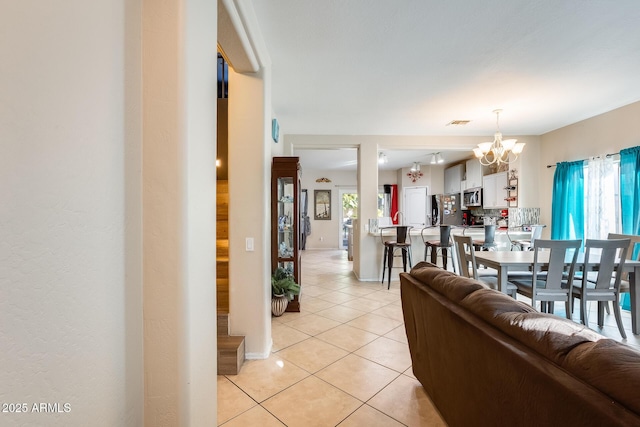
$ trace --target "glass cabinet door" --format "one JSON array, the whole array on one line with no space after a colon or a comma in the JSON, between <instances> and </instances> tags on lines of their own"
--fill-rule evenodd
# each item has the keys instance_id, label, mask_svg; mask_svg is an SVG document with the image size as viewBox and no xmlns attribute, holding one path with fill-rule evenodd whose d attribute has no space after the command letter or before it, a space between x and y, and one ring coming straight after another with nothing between
<instances>
[{"instance_id":1,"label":"glass cabinet door","mask_svg":"<svg viewBox=\"0 0 640 427\"><path fill-rule=\"evenodd\" d=\"M277 235L278 261L278 266L286 269L290 274L294 275L294 267L293 263L295 246L294 246L296 225L294 223L296 220L294 207L295 197L294 177L279 177L277 180L277 197L278 231Z\"/></svg>"}]
</instances>

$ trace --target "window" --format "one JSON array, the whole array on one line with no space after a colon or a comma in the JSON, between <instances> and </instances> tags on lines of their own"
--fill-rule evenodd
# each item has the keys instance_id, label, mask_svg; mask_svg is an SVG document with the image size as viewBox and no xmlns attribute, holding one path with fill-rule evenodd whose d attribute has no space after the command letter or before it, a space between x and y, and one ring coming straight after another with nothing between
<instances>
[{"instance_id":1,"label":"window","mask_svg":"<svg viewBox=\"0 0 640 427\"><path fill-rule=\"evenodd\" d=\"M585 162L584 169L584 190L585 196L584 229L584 236L588 239L606 239L609 233L620 233L622 229L621 222L620 181L620 162L609 157L591 159Z\"/></svg>"}]
</instances>

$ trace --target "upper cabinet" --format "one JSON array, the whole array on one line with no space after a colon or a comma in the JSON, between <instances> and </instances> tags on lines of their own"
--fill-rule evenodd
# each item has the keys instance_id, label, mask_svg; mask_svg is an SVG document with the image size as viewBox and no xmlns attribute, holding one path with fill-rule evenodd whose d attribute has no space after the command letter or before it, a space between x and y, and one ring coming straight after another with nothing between
<instances>
[{"instance_id":1,"label":"upper cabinet","mask_svg":"<svg viewBox=\"0 0 640 427\"><path fill-rule=\"evenodd\" d=\"M464 164L459 164L445 169L444 174L444 194L455 194L461 192L461 183L464 177Z\"/></svg>"},{"instance_id":2,"label":"upper cabinet","mask_svg":"<svg viewBox=\"0 0 640 427\"><path fill-rule=\"evenodd\" d=\"M508 201L506 200L509 196L507 188L508 183L507 176L507 171L494 174L483 176L483 207L486 209L501 209L508 208Z\"/></svg>"},{"instance_id":3,"label":"upper cabinet","mask_svg":"<svg viewBox=\"0 0 640 427\"><path fill-rule=\"evenodd\" d=\"M482 166L477 159L466 160L466 188L464 189L478 188L483 186Z\"/></svg>"}]
</instances>

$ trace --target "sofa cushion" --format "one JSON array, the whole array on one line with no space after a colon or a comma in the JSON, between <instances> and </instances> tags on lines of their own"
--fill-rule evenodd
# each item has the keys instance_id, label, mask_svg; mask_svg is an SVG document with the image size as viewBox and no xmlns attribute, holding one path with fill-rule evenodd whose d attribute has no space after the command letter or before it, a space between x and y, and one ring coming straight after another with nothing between
<instances>
[{"instance_id":1,"label":"sofa cushion","mask_svg":"<svg viewBox=\"0 0 640 427\"><path fill-rule=\"evenodd\" d=\"M528 313L502 313L492 321L488 321L508 335L557 364L561 366L568 354L575 348L585 343L600 340L602 336L584 326L567 319L545 313L532 312Z\"/></svg>"},{"instance_id":2,"label":"sofa cushion","mask_svg":"<svg viewBox=\"0 0 640 427\"><path fill-rule=\"evenodd\" d=\"M451 272L442 269L434 264L426 262L421 262L412 268L410 275L422 282L429 285L433 289L453 301L460 301L468 295L480 289L490 289L486 285L478 281L461 277Z\"/></svg>"},{"instance_id":3,"label":"sofa cushion","mask_svg":"<svg viewBox=\"0 0 640 427\"><path fill-rule=\"evenodd\" d=\"M633 348L610 339L603 338L595 342L591 342L578 346L568 354L561 366L572 374L595 387L608 395L613 399L636 413L640 413L640 352Z\"/></svg>"},{"instance_id":4,"label":"sofa cushion","mask_svg":"<svg viewBox=\"0 0 640 427\"><path fill-rule=\"evenodd\" d=\"M521 302L516 301L511 297L501 292L487 288L470 294L460 301L460 305L487 321L490 321L500 315L506 313L528 313L535 312L535 309Z\"/></svg>"}]
</instances>

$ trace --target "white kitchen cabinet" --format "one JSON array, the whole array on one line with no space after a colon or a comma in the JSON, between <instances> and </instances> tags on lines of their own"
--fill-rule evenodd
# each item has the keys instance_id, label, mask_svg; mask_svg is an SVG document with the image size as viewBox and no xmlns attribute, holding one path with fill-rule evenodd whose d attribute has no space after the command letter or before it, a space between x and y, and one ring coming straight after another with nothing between
<instances>
[{"instance_id":1,"label":"white kitchen cabinet","mask_svg":"<svg viewBox=\"0 0 640 427\"><path fill-rule=\"evenodd\" d=\"M461 192L461 183L464 177L464 173L463 164L459 164L445 169L444 174L444 194L456 194Z\"/></svg>"},{"instance_id":2,"label":"white kitchen cabinet","mask_svg":"<svg viewBox=\"0 0 640 427\"><path fill-rule=\"evenodd\" d=\"M508 184L507 175L507 171L494 174L483 176L483 208L488 209L501 209L508 208L508 203L506 199L508 196L508 192L506 188Z\"/></svg>"},{"instance_id":3,"label":"white kitchen cabinet","mask_svg":"<svg viewBox=\"0 0 640 427\"><path fill-rule=\"evenodd\" d=\"M478 188L483 186L482 167L481 163L476 159L466 160L466 189Z\"/></svg>"}]
</instances>

